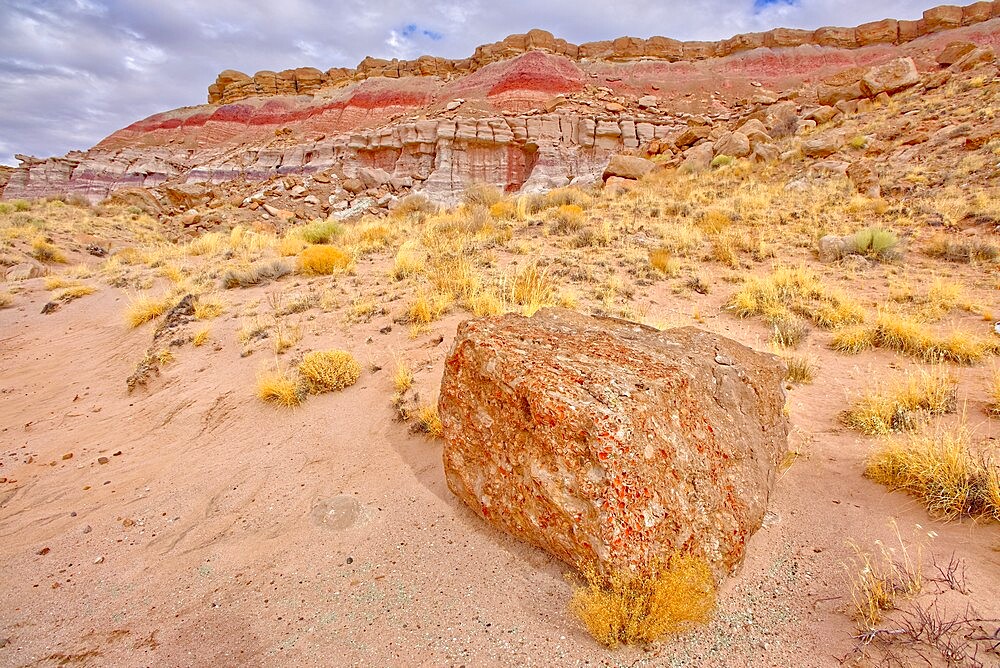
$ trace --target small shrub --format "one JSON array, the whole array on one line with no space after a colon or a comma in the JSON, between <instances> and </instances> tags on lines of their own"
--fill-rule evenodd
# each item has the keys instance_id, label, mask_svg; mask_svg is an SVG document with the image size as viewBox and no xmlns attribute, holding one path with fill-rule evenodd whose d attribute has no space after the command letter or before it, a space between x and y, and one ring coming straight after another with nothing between
<instances>
[{"instance_id":1,"label":"small shrub","mask_svg":"<svg viewBox=\"0 0 1000 668\"><path fill-rule=\"evenodd\" d=\"M338 221L331 219L326 220L316 220L295 229L293 233L309 244L328 244L341 235L344 231L343 227Z\"/></svg>"},{"instance_id":2,"label":"small shrub","mask_svg":"<svg viewBox=\"0 0 1000 668\"><path fill-rule=\"evenodd\" d=\"M302 403L306 396L305 388L293 374L287 369L278 368L259 373L257 379L257 396L264 401L285 407L293 407Z\"/></svg>"},{"instance_id":3,"label":"small shrub","mask_svg":"<svg viewBox=\"0 0 1000 668\"><path fill-rule=\"evenodd\" d=\"M906 380L887 390L870 390L854 401L850 409L841 416L845 424L868 435L883 435L895 432L915 429L930 416L954 412L957 406L957 379L942 366L931 371L921 371L907 375Z\"/></svg>"},{"instance_id":4,"label":"small shrub","mask_svg":"<svg viewBox=\"0 0 1000 668\"><path fill-rule=\"evenodd\" d=\"M423 194L413 193L400 199L392 211L393 216L400 217L404 217L415 214L431 215L437 212L438 206L429 200L429 198Z\"/></svg>"},{"instance_id":5,"label":"small shrub","mask_svg":"<svg viewBox=\"0 0 1000 668\"><path fill-rule=\"evenodd\" d=\"M328 245L314 245L306 248L298 256L299 267L303 274L318 275L325 275L347 271L353 266L353 258L349 253L337 247Z\"/></svg>"},{"instance_id":6,"label":"small shrub","mask_svg":"<svg viewBox=\"0 0 1000 668\"><path fill-rule=\"evenodd\" d=\"M929 256L959 263L986 262L994 262L1000 259L1000 246L982 238L958 238L950 234L941 234L934 237L927 246L925 252Z\"/></svg>"},{"instance_id":7,"label":"small shrub","mask_svg":"<svg viewBox=\"0 0 1000 668\"><path fill-rule=\"evenodd\" d=\"M1000 368L993 370L991 379L989 382L987 393L987 408L988 412L996 416L1000 416Z\"/></svg>"},{"instance_id":8,"label":"small shrub","mask_svg":"<svg viewBox=\"0 0 1000 668\"><path fill-rule=\"evenodd\" d=\"M866 148L868 144L868 138L862 135L856 135L850 139L847 143L850 148L857 150L862 150Z\"/></svg>"},{"instance_id":9,"label":"small shrub","mask_svg":"<svg viewBox=\"0 0 1000 668\"><path fill-rule=\"evenodd\" d=\"M993 452L985 448L977 452L973 445L972 434L964 422L956 427L948 428L940 427L930 433L911 435L905 439L888 441L868 456L866 463L865 476L894 490L902 490L920 499L931 514L945 518L956 518L962 516L989 517L1000 522L1000 463Z\"/></svg>"},{"instance_id":10,"label":"small shrub","mask_svg":"<svg viewBox=\"0 0 1000 668\"><path fill-rule=\"evenodd\" d=\"M872 227L868 227L856 232L853 239L853 245L856 252L867 257L878 260L888 260L897 258L896 250L899 243L898 238L893 231Z\"/></svg>"},{"instance_id":11,"label":"small shrub","mask_svg":"<svg viewBox=\"0 0 1000 668\"><path fill-rule=\"evenodd\" d=\"M785 358L787 367L786 378L789 382L797 384L804 384L811 383L815 375L815 367L809 359L804 357L794 356Z\"/></svg>"},{"instance_id":12,"label":"small shrub","mask_svg":"<svg viewBox=\"0 0 1000 668\"><path fill-rule=\"evenodd\" d=\"M309 244L299 236L293 234L289 234L281 238L276 244L275 249L279 255L284 257L295 256L304 250Z\"/></svg>"},{"instance_id":13,"label":"small shrub","mask_svg":"<svg viewBox=\"0 0 1000 668\"><path fill-rule=\"evenodd\" d=\"M699 229L687 222L670 225L663 229L663 247L676 256L687 257L699 249L703 243L704 237Z\"/></svg>"},{"instance_id":14,"label":"small shrub","mask_svg":"<svg viewBox=\"0 0 1000 668\"><path fill-rule=\"evenodd\" d=\"M669 634L681 632L709 620L714 610L716 592L713 577L706 561L694 556L676 554L668 559L654 562L645 570L637 573L623 569L604 574L593 568L584 569L585 585L575 589L569 608L584 624L594 639L609 648L622 644L649 643Z\"/></svg>"},{"instance_id":15,"label":"small shrub","mask_svg":"<svg viewBox=\"0 0 1000 668\"><path fill-rule=\"evenodd\" d=\"M376 219L360 223L348 229L342 240L343 245L352 247L358 255L378 251L388 247L394 235L394 228L381 220Z\"/></svg>"},{"instance_id":16,"label":"small shrub","mask_svg":"<svg viewBox=\"0 0 1000 668\"><path fill-rule=\"evenodd\" d=\"M986 356L1000 352L1000 342L978 338L958 329L946 335L936 333L925 323L909 319L897 313L881 311L874 326L844 330L835 335L831 345L837 350L854 353L872 347L882 347L909 355L928 362L949 361L964 364L976 363Z\"/></svg>"},{"instance_id":17,"label":"small shrub","mask_svg":"<svg viewBox=\"0 0 1000 668\"><path fill-rule=\"evenodd\" d=\"M68 258L53 244L44 237L38 236L32 242L32 251L31 255L36 259L42 262L61 263L66 263Z\"/></svg>"},{"instance_id":18,"label":"small shrub","mask_svg":"<svg viewBox=\"0 0 1000 668\"><path fill-rule=\"evenodd\" d=\"M463 195L463 203L470 207L480 206L488 209L492 206L505 198L503 192L493 185L480 183L469 186L465 191Z\"/></svg>"},{"instance_id":19,"label":"small shrub","mask_svg":"<svg viewBox=\"0 0 1000 668\"><path fill-rule=\"evenodd\" d=\"M728 166L732 164L735 160L732 156L721 154L714 157L709 165L713 168L718 168Z\"/></svg>"},{"instance_id":20,"label":"small shrub","mask_svg":"<svg viewBox=\"0 0 1000 668\"><path fill-rule=\"evenodd\" d=\"M497 220L510 220L517 219L517 208L516 203L508 199L504 199L493 204L489 207L489 212L492 217Z\"/></svg>"},{"instance_id":21,"label":"small shrub","mask_svg":"<svg viewBox=\"0 0 1000 668\"><path fill-rule=\"evenodd\" d=\"M291 269L284 261L277 259L265 261L259 261L245 267L229 269L223 275L221 280L224 288L229 289L239 287L244 288L249 287L280 278L291 273Z\"/></svg>"},{"instance_id":22,"label":"small shrub","mask_svg":"<svg viewBox=\"0 0 1000 668\"><path fill-rule=\"evenodd\" d=\"M126 323L131 328L137 327L161 315L173 305L173 298L168 295L153 297L147 294L130 297L125 314Z\"/></svg>"},{"instance_id":23,"label":"small shrub","mask_svg":"<svg viewBox=\"0 0 1000 668\"><path fill-rule=\"evenodd\" d=\"M11 293L3 290L0 294L0 309L8 308L12 305L14 301L14 297Z\"/></svg>"},{"instance_id":24,"label":"small shrub","mask_svg":"<svg viewBox=\"0 0 1000 668\"><path fill-rule=\"evenodd\" d=\"M278 320L275 324L274 330L273 343L274 352L278 355L282 354L303 339L303 331L301 325L297 324L288 324Z\"/></svg>"},{"instance_id":25,"label":"small shrub","mask_svg":"<svg viewBox=\"0 0 1000 668\"><path fill-rule=\"evenodd\" d=\"M331 350L329 351L315 351L307 354L297 368L309 393L315 394L343 389L356 383L361 374L361 367L347 351Z\"/></svg>"},{"instance_id":26,"label":"small shrub","mask_svg":"<svg viewBox=\"0 0 1000 668\"><path fill-rule=\"evenodd\" d=\"M805 338L809 332L809 328L803 320L793 314L790 314L774 319L772 323L772 341L777 345L784 348L793 348L798 346Z\"/></svg>"},{"instance_id":27,"label":"small shrub","mask_svg":"<svg viewBox=\"0 0 1000 668\"><path fill-rule=\"evenodd\" d=\"M864 321L864 309L841 291L827 288L814 272L804 267L778 267L768 278L749 277L742 288L729 300L728 306L741 317L759 315L772 324L788 317L792 314L806 317L820 327L833 328Z\"/></svg>"},{"instance_id":28,"label":"small shrub","mask_svg":"<svg viewBox=\"0 0 1000 668\"><path fill-rule=\"evenodd\" d=\"M587 193L575 187L564 187L552 190L545 194L542 199L540 208L548 208L565 206L570 205L579 207L584 210L591 205L593 198Z\"/></svg>"}]
</instances>

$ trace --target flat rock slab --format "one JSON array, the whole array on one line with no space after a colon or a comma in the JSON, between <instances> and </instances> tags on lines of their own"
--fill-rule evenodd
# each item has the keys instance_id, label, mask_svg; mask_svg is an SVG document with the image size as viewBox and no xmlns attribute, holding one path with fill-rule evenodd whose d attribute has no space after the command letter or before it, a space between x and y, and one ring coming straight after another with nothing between
<instances>
[{"instance_id":1,"label":"flat rock slab","mask_svg":"<svg viewBox=\"0 0 1000 668\"><path fill-rule=\"evenodd\" d=\"M512 315L462 322L446 365L439 402L445 441L443 460L449 488L480 516L501 530L540 547L574 567L643 568L652 559L682 548L704 556L720 578L742 563L747 540L761 525L778 466L786 453L788 425L783 411L785 366L779 358L750 349L734 341L690 327L661 331L635 323L583 315L562 309L544 309L530 318Z\"/></svg>"}]
</instances>

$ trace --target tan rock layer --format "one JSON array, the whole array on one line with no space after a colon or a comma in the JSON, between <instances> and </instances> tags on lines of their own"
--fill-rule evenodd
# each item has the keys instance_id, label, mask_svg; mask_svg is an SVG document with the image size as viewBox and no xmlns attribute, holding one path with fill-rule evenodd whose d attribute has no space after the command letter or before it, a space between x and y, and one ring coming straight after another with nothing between
<instances>
[{"instance_id":1,"label":"tan rock layer","mask_svg":"<svg viewBox=\"0 0 1000 668\"><path fill-rule=\"evenodd\" d=\"M459 60L422 56L415 60L387 60L367 57L355 68L332 68L327 71L306 67L275 72L261 71L252 76L233 70L223 71L208 89L208 103L227 104L251 97L279 95L312 94L324 88L334 88L371 77L449 76L471 73L488 64L507 59L529 51L540 50L564 56L573 60L592 59L619 61L647 58L675 61L691 61L723 56L763 47L771 48L813 45L852 49L875 44L901 44L934 32L980 23L1000 16L1000 0L962 6L944 5L925 10L921 19L915 21L886 19L852 27L823 27L816 30L777 28L766 32L741 34L719 42L683 41L657 36L646 39L627 37L575 45L538 29L510 36L499 42L477 47L472 57Z\"/></svg>"}]
</instances>

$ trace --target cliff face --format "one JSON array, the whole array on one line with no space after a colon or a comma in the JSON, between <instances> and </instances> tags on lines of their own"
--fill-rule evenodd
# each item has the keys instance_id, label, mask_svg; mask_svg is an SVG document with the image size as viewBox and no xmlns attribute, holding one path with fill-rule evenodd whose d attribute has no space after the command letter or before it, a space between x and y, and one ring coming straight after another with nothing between
<instances>
[{"instance_id":1,"label":"cliff face","mask_svg":"<svg viewBox=\"0 0 1000 668\"><path fill-rule=\"evenodd\" d=\"M595 178L611 154L656 146L678 148L673 142L693 124L730 121L789 99L804 113L819 94L849 99L833 74L858 71L903 55L912 57L922 72L938 68L933 56L955 39L1000 48L1000 2L928 9L921 21L882 21L855 28L825 28L811 32L779 29L714 43L683 43L661 37L573 45L538 30L478 48L471 58L457 62L424 57L415 61L363 61L356 70L294 70L248 76L227 70L209 90L212 103L158 114L115 132L88 151L45 160L22 156L3 192L5 198L68 194L99 200L118 189L190 182L263 181L282 175L323 175L339 182L352 179L397 195L418 190L447 201L471 182L488 182L509 190L541 190Z\"/></svg>"},{"instance_id":2,"label":"cliff face","mask_svg":"<svg viewBox=\"0 0 1000 668\"><path fill-rule=\"evenodd\" d=\"M415 60L387 60L366 57L355 69L332 68L327 71L306 67L279 72L263 71L251 76L232 70L222 72L208 90L208 104L226 104L252 97L310 94L374 77L397 78L427 76L449 77L467 75L491 63L510 59L533 50L542 50L575 61L587 60L628 61L647 59L694 62L711 58L720 58L759 48L787 48L808 45L852 49L878 44L902 44L933 33L987 21L1000 15L995 2L978 2L968 6L940 6L925 11L921 19L914 21L887 19L853 27L823 27L814 31L778 28L766 32L743 34L719 42L681 41L658 36L645 39L626 37L577 45L562 40L543 30L534 30L522 35L512 35L499 42L478 47L470 58L459 60L423 56Z\"/></svg>"}]
</instances>

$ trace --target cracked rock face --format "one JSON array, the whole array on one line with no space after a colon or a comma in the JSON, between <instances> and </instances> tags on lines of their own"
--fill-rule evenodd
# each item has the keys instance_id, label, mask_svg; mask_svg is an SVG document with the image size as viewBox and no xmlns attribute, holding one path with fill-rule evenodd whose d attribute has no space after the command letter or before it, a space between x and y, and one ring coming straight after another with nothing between
<instances>
[{"instance_id":1,"label":"cracked rock face","mask_svg":"<svg viewBox=\"0 0 1000 668\"><path fill-rule=\"evenodd\" d=\"M706 557L718 577L727 575L742 562L749 537L761 526L777 469L786 452L788 426L783 411L785 366L777 357L752 350L726 338L691 328L660 331L634 323L583 315L560 309L546 309L529 318L513 315L462 322L446 365L439 403L445 438L444 465L449 488L482 518L503 531L542 548L570 565L642 569L650 559L681 548Z\"/></svg>"}]
</instances>

